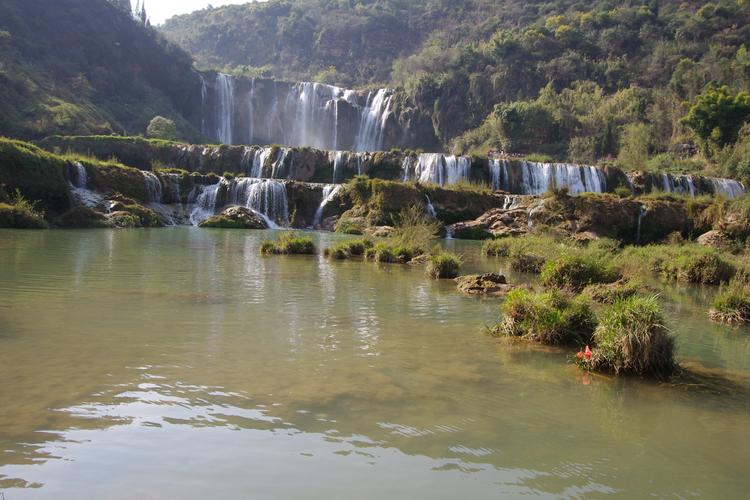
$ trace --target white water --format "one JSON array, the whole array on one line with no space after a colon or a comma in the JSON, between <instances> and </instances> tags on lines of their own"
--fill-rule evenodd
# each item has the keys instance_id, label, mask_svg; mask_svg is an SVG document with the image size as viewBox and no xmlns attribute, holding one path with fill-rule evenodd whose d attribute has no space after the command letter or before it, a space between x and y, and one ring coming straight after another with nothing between
<instances>
[{"instance_id":1,"label":"white water","mask_svg":"<svg viewBox=\"0 0 750 500\"><path fill-rule=\"evenodd\" d=\"M442 154L429 153L419 154L415 161L412 157L406 157L402 163L403 175L403 181L409 181L411 180L423 183L433 183L441 186L452 185L462 181L469 181L471 162L470 158L466 157L447 156Z\"/></svg>"},{"instance_id":2,"label":"white water","mask_svg":"<svg viewBox=\"0 0 750 500\"><path fill-rule=\"evenodd\" d=\"M437 219L437 213L433 205L429 196L425 194L426 202L426 211L429 216L435 219Z\"/></svg>"},{"instance_id":3,"label":"white water","mask_svg":"<svg viewBox=\"0 0 750 500\"><path fill-rule=\"evenodd\" d=\"M586 192L602 193L607 191L606 177L603 171L597 167L558 163L512 162L505 160L491 160L489 165L491 181L493 189L528 195L540 195L551 189L567 189L569 193L574 195Z\"/></svg>"},{"instance_id":4,"label":"white water","mask_svg":"<svg viewBox=\"0 0 750 500\"><path fill-rule=\"evenodd\" d=\"M390 110L392 95L387 89L379 89L373 98L372 93L368 95L366 106L361 115L359 131L354 149L357 151L376 151L382 149L383 137Z\"/></svg>"},{"instance_id":5,"label":"white water","mask_svg":"<svg viewBox=\"0 0 750 500\"><path fill-rule=\"evenodd\" d=\"M71 192L78 203L84 206L91 208L95 207L101 204L103 200L103 195L88 189L88 177L86 169L80 162L75 162L73 165L73 169L70 181Z\"/></svg>"},{"instance_id":6,"label":"white water","mask_svg":"<svg viewBox=\"0 0 750 500\"><path fill-rule=\"evenodd\" d=\"M731 199L741 197L746 195L746 187L741 183L732 179L714 178L710 178L710 182L712 183L714 189L714 193Z\"/></svg>"},{"instance_id":7,"label":"white water","mask_svg":"<svg viewBox=\"0 0 750 500\"><path fill-rule=\"evenodd\" d=\"M338 184L330 184L324 186L322 194L322 200L314 216L312 227L316 228L320 226L325 207L333 200L342 188L342 185Z\"/></svg>"},{"instance_id":8,"label":"white water","mask_svg":"<svg viewBox=\"0 0 750 500\"><path fill-rule=\"evenodd\" d=\"M215 77L212 110L207 103L210 97L205 80L202 76L202 121L204 134L224 144L232 144L236 141L251 143L279 143L289 146L307 146L325 150L348 149L359 151L381 151L392 99L392 91L385 88L369 94L364 105L355 91L313 82L301 82L287 88L285 84L266 83L273 86L273 100L269 103L258 102L262 97L256 89L256 79L251 80L249 93L239 95L236 89L237 81L234 77L219 73ZM355 110L359 118L354 124L342 123L339 117L348 115L340 110L342 102ZM235 125L244 121L239 117L247 115L245 130L235 130ZM212 119L213 127L207 126L207 115ZM278 100L280 91L282 100Z\"/></svg>"},{"instance_id":9,"label":"white water","mask_svg":"<svg viewBox=\"0 0 750 500\"><path fill-rule=\"evenodd\" d=\"M197 225L216 214L217 205L217 199L219 190L223 185L227 185L227 181L222 178L219 183L211 185L196 185L188 196L188 204L192 206L191 213L189 218L192 225Z\"/></svg>"},{"instance_id":10,"label":"white water","mask_svg":"<svg viewBox=\"0 0 750 500\"><path fill-rule=\"evenodd\" d=\"M234 98L234 79L229 75L218 73L216 79L216 122L217 126L216 135L216 139L225 144L233 144Z\"/></svg>"},{"instance_id":11,"label":"white water","mask_svg":"<svg viewBox=\"0 0 750 500\"><path fill-rule=\"evenodd\" d=\"M147 196L147 202L152 203L160 203L162 199L162 187L160 179L153 172L145 171L141 171L144 178L145 185Z\"/></svg>"}]
</instances>

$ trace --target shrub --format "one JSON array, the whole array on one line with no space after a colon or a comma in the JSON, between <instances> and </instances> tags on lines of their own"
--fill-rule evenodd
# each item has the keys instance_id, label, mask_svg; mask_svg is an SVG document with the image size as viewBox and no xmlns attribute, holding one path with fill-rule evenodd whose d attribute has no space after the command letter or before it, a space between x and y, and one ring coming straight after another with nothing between
<instances>
[{"instance_id":1,"label":"shrub","mask_svg":"<svg viewBox=\"0 0 750 500\"><path fill-rule=\"evenodd\" d=\"M657 297L634 296L617 302L605 312L594 334L595 347L590 360L579 356L579 364L587 368L618 374L628 374L664 378L674 373L677 367L674 357L674 339L664 324L664 317Z\"/></svg>"},{"instance_id":2,"label":"shrub","mask_svg":"<svg viewBox=\"0 0 750 500\"><path fill-rule=\"evenodd\" d=\"M276 241L265 240L261 244L261 254L272 254L281 255L298 254L311 255L315 254L316 249L312 238L291 232L282 234Z\"/></svg>"},{"instance_id":3,"label":"shrub","mask_svg":"<svg viewBox=\"0 0 750 500\"><path fill-rule=\"evenodd\" d=\"M338 260L347 260L350 256L348 244L342 243L332 247L326 248L324 251L324 256L331 259Z\"/></svg>"},{"instance_id":4,"label":"shrub","mask_svg":"<svg viewBox=\"0 0 750 500\"><path fill-rule=\"evenodd\" d=\"M557 288L565 288L577 292L582 290L590 284L603 283L610 283L616 280L617 276L603 258L595 255L585 253L576 255L571 253L566 253L554 260L547 262L541 272L541 281L545 286Z\"/></svg>"},{"instance_id":5,"label":"shrub","mask_svg":"<svg viewBox=\"0 0 750 500\"><path fill-rule=\"evenodd\" d=\"M335 228L335 232L344 234L359 235L363 234L363 228L361 222L353 219L341 218L336 224Z\"/></svg>"},{"instance_id":6,"label":"shrub","mask_svg":"<svg viewBox=\"0 0 750 500\"><path fill-rule=\"evenodd\" d=\"M581 297L572 299L558 291L536 293L523 289L517 289L510 292L502 308L504 319L493 331L498 334L519 337L551 345L585 345L590 343L596 324L596 319L586 300Z\"/></svg>"},{"instance_id":7,"label":"shrub","mask_svg":"<svg viewBox=\"0 0 750 500\"><path fill-rule=\"evenodd\" d=\"M750 285L739 280L735 279L721 289L714 299L709 314L710 319L719 322L735 325L746 323L750 323Z\"/></svg>"},{"instance_id":8,"label":"shrub","mask_svg":"<svg viewBox=\"0 0 750 500\"><path fill-rule=\"evenodd\" d=\"M146 137L173 141L179 139L179 134L175 123L173 120L160 116L155 116L150 122L146 131Z\"/></svg>"},{"instance_id":9,"label":"shrub","mask_svg":"<svg viewBox=\"0 0 750 500\"><path fill-rule=\"evenodd\" d=\"M415 255L424 253L439 233L441 226L439 222L427 216L422 207L414 205L402 210L394 220L394 229L391 235L391 239L394 245L407 248Z\"/></svg>"},{"instance_id":10,"label":"shrub","mask_svg":"<svg viewBox=\"0 0 750 500\"><path fill-rule=\"evenodd\" d=\"M454 254L447 252L441 252L432 255L428 263L427 270L427 275L434 279L453 279L457 277L462 263L461 258Z\"/></svg>"}]
</instances>

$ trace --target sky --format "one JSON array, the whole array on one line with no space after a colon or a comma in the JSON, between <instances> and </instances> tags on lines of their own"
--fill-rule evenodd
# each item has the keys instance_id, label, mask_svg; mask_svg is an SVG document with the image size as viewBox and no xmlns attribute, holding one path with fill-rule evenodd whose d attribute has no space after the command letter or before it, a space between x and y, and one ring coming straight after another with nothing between
<instances>
[{"instance_id":1,"label":"sky","mask_svg":"<svg viewBox=\"0 0 750 500\"><path fill-rule=\"evenodd\" d=\"M167 19L175 15L187 13L202 9L210 5L216 7L229 4L241 4L248 3L254 0L145 0L146 10L152 24L161 24ZM137 0L131 0L131 4L135 7Z\"/></svg>"}]
</instances>

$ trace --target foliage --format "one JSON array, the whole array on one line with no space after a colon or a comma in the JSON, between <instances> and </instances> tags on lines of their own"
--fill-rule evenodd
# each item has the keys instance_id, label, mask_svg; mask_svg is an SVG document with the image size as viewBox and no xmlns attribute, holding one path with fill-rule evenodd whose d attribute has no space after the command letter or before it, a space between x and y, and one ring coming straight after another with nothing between
<instances>
[{"instance_id":1,"label":"foliage","mask_svg":"<svg viewBox=\"0 0 750 500\"><path fill-rule=\"evenodd\" d=\"M519 337L551 345L585 345L591 343L591 337L596 326L596 318L586 300L580 296L572 299L558 291L535 293L525 289L515 289L509 293L502 307L503 321L492 330L495 334Z\"/></svg>"},{"instance_id":2,"label":"foliage","mask_svg":"<svg viewBox=\"0 0 750 500\"><path fill-rule=\"evenodd\" d=\"M440 251L432 254L429 259L426 272L428 276L434 279L452 279L458 276L462 261L460 257L449 252Z\"/></svg>"},{"instance_id":3,"label":"foliage","mask_svg":"<svg viewBox=\"0 0 750 500\"><path fill-rule=\"evenodd\" d=\"M269 240L264 240L261 244L261 254L267 254L281 255L298 254L311 255L315 254L316 249L312 238L293 232L285 232L278 237L275 241Z\"/></svg>"},{"instance_id":4,"label":"foliage","mask_svg":"<svg viewBox=\"0 0 750 500\"><path fill-rule=\"evenodd\" d=\"M36 203L32 203L25 199L18 189L10 197L9 203L4 203L0 202L0 228L35 229L43 229L47 228L47 224L44 218L44 213L37 208Z\"/></svg>"},{"instance_id":5,"label":"foliage","mask_svg":"<svg viewBox=\"0 0 750 500\"><path fill-rule=\"evenodd\" d=\"M340 243L332 247L326 248L324 251L324 257L340 260L344 260L353 257L360 257L365 255L366 251L374 246L374 243L369 238L362 238L364 239L352 240Z\"/></svg>"},{"instance_id":6,"label":"foliage","mask_svg":"<svg viewBox=\"0 0 750 500\"><path fill-rule=\"evenodd\" d=\"M737 134L743 124L750 116L750 95L744 91L732 92L727 85L716 88L712 86L699 95L684 120L685 124L693 130L703 140L721 147L736 140Z\"/></svg>"},{"instance_id":7,"label":"foliage","mask_svg":"<svg viewBox=\"0 0 750 500\"><path fill-rule=\"evenodd\" d=\"M199 84L198 76L193 72L191 58L183 51L167 41L154 30L135 21L120 0L118 7L106 1L74 0L61 0L53 2L13 1L0 3L0 31L11 34L7 39L0 36L0 133L27 138L39 138L56 133L81 134L142 133L151 118L158 114L175 118L179 127L195 138L200 134L189 122L194 104L192 97Z\"/></svg>"},{"instance_id":8,"label":"foliage","mask_svg":"<svg viewBox=\"0 0 750 500\"><path fill-rule=\"evenodd\" d=\"M173 120L159 116L155 116L150 122L147 128L146 133L147 137L151 138L167 140L173 141L178 140L179 136L178 129Z\"/></svg>"},{"instance_id":9,"label":"foliage","mask_svg":"<svg viewBox=\"0 0 750 500\"><path fill-rule=\"evenodd\" d=\"M591 359L579 358L579 364L587 368L619 374L627 374L664 378L673 374L677 367L674 357L674 339L665 326L663 313L657 297L634 296L615 303L605 311L594 334L595 347Z\"/></svg>"}]
</instances>

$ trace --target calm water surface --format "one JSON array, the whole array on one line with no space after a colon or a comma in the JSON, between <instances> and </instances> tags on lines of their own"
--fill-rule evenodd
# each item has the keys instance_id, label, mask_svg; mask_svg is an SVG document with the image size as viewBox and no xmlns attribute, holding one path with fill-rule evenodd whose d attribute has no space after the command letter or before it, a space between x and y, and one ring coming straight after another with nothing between
<instances>
[{"instance_id":1,"label":"calm water surface","mask_svg":"<svg viewBox=\"0 0 750 500\"><path fill-rule=\"evenodd\" d=\"M0 489L6 500L33 498L182 498L377 498L614 497L741 498L750 489L750 330L719 328L704 319L711 290L668 290L666 297L671 327L679 333L680 361L712 375L710 389L686 385L675 388L637 381L588 376L566 363L567 353L508 343L485 335L481 327L497 318L497 302L459 296L452 283L426 281L421 268L327 261L317 257L260 257L258 248L264 233L181 228L164 230L0 232ZM480 258L477 243L448 242L467 257L467 270L499 270L498 262ZM323 246L339 237L315 234Z\"/></svg>"}]
</instances>

